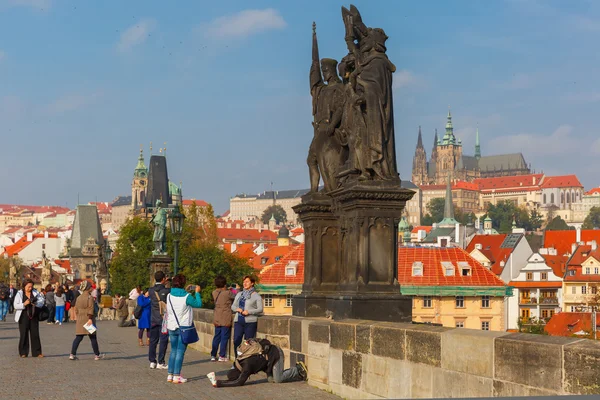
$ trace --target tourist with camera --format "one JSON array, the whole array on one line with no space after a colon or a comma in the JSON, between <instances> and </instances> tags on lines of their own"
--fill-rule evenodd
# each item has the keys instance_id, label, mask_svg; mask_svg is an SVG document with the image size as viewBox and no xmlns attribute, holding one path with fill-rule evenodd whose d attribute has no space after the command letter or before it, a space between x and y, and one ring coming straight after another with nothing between
<instances>
[{"instance_id":1,"label":"tourist with camera","mask_svg":"<svg viewBox=\"0 0 600 400\"><path fill-rule=\"evenodd\" d=\"M171 291L167 298L167 328L171 345L171 351L168 366L168 374L167 381L178 384L188 382L181 374L182 365L187 345L197 341L198 337L193 320L193 308L199 308L203 305L200 293L201 289L200 285L192 285L188 286L189 293L184 289L186 282L185 275L178 274L173 277Z\"/></svg>"},{"instance_id":2,"label":"tourist with camera","mask_svg":"<svg viewBox=\"0 0 600 400\"><path fill-rule=\"evenodd\" d=\"M238 348L244 339L256 338L258 318L263 312L263 304L261 296L257 293L254 287L256 281L253 276L246 276L243 280L243 291L237 293L231 308L235 314L234 321L234 349Z\"/></svg>"},{"instance_id":3,"label":"tourist with camera","mask_svg":"<svg viewBox=\"0 0 600 400\"><path fill-rule=\"evenodd\" d=\"M19 325L20 340L19 341L19 353L21 358L25 358L29 355L30 340L31 338L31 353L33 357L43 357L41 343L39 333L39 323L38 314L44 305L44 299L37 290L33 289L33 281L30 279L25 279L21 290L16 294L14 304L15 312L15 320Z\"/></svg>"}]
</instances>

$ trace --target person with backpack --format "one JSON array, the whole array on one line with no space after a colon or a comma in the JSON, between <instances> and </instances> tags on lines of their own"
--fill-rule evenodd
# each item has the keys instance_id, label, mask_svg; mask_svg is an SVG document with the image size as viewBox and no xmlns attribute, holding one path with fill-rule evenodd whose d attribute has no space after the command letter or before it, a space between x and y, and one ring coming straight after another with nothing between
<instances>
[{"instance_id":1,"label":"person with backpack","mask_svg":"<svg viewBox=\"0 0 600 400\"><path fill-rule=\"evenodd\" d=\"M206 375L214 387L228 387L243 386L250 376L262 372L266 372L269 382L276 383L282 383L298 381L303 381L307 379L307 368L303 362L295 363L297 364L293 367L283 371L284 359L284 354L281 348L272 344L266 339L259 340L255 338L247 339L238 347L237 351L238 355L233 368L227 372L227 380L217 380L214 371Z\"/></svg>"},{"instance_id":2,"label":"person with backpack","mask_svg":"<svg viewBox=\"0 0 600 400\"><path fill-rule=\"evenodd\" d=\"M143 295L138 296L136 301L137 305L134 311L134 316L138 321L138 334L139 346L144 346L143 337L144 330L146 332L147 344L150 345L150 338L149 334L151 326L151 301L147 288L143 293Z\"/></svg>"},{"instance_id":3,"label":"person with backpack","mask_svg":"<svg viewBox=\"0 0 600 400\"><path fill-rule=\"evenodd\" d=\"M46 291L46 305L48 309L49 313L49 318L48 316L47 324L53 324L55 320L55 313L56 309L55 294L53 286L50 284L48 284L45 289Z\"/></svg>"},{"instance_id":4,"label":"person with backpack","mask_svg":"<svg viewBox=\"0 0 600 400\"><path fill-rule=\"evenodd\" d=\"M217 361L217 351L220 347L218 362L227 362L226 352L231 334L232 316L231 306L236 295L226 288L226 277L219 276L214 280L216 288L212 293L213 300L215 305L213 322L215 329L212 345L211 354L211 362Z\"/></svg>"},{"instance_id":5,"label":"person with backpack","mask_svg":"<svg viewBox=\"0 0 600 400\"><path fill-rule=\"evenodd\" d=\"M8 287L3 284L0 284L0 321L6 321L6 315L9 311L10 303L10 291Z\"/></svg>"},{"instance_id":6,"label":"person with backpack","mask_svg":"<svg viewBox=\"0 0 600 400\"><path fill-rule=\"evenodd\" d=\"M120 293L115 293L115 297L117 302L116 308L116 312L118 320L117 327L131 327L136 325L135 321L128 318L129 315L127 305L126 299L119 294Z\"/></svg>"},{"instance_id":7,"label":"person with backpack","mask_svg":"<svg viewBox=\"0 0 600 400\"><path fill-rule=\"evenodd\" d=\"M243 280L243 291L237 293L231 308L235 314L234 321L234 348L237 349L244 339L254 338L256 336L258 320L258 316L262 315L263 311L263 302L261 297L254 288L256 280L253 276L246 276Z\"/></svg>"},{"instance_id":8,"label":"person with backpack","mask_svg":"<svg viewBox=\"0 0 600 400\"><path fill-rule=\"evenodd\" d=\"M148 290L150 301L151 299L151 317L150 338L149 353L150 369L168 369L165 359L168 343L169 335L161 333L163 319L166 308L167 295L170 293L170 289L166 288L165 284L167 280L164 272L159 270L154 275L156 284ZM158 359L157 358L156 347L159 346Z\"/></svg>"}]
</instances>

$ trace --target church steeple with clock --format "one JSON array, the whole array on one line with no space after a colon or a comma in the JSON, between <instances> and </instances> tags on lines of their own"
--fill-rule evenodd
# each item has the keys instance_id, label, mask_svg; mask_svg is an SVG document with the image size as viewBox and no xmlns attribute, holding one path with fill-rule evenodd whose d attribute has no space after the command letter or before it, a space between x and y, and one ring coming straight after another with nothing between
<instances>
[{"instance_id":1,"label":"church steeple with clock","mask_svg":"<svg viewBox=\"0 0 600 400\"><path fill-rule=\"evenodd\" d=\"M137 165L134 171L134 174L132 182L132 207L134 211L140 209L145 208L148 174L148 169L144 163L143 150L141 147Z\"/></svg>"}]
</instances>

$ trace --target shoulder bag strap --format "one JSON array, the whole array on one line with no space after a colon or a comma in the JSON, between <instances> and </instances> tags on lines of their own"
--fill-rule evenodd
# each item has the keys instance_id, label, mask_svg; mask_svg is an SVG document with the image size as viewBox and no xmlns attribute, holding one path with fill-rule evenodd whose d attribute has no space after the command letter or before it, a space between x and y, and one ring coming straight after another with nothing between
<instances>
[{"instance_id":1,"label":"shoulder bag strap","mask_svg":"<svg viewBox=\"0 0 600 400\"><path fill-rule=\"evenodd\" d=\"M171 296L169 293L168 298L167 298L173 312L173 314L179 327L180 327L180 324L178 320L177 315L172 305L171 299L170 296Z\"/></svg>"}]
</instances>

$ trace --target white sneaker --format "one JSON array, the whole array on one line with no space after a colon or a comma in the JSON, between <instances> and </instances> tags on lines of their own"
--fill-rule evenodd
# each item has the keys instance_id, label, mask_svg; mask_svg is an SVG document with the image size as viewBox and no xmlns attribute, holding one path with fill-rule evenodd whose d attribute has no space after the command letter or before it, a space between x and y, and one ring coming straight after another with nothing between
<instances>
[{"instance_id":1,"label":"white sneaker","mask_svg":"<svg viewBox=\"0 0 600 400\"><path fill-rule=\"evenodd\" d=\"M213 387L216 387L217 384L215 372L210 372L212 373L207 374L207 377L211 383Z\"/></svg>"},{"instance_id":2,"label":"white sneaker","mask_svg":"<svg viewBox=\"0 0 600 400\"><path fill-rule=\"evenodd\" d=\"M173 374L168 374L167 381L168 382L172 382L173 380Z\"/></svg>"},{"instance_id":3,"label":"white sneaker","mask_svg":"<svg viewBox=\"0 0 600 400\"><path fill-rule=\"evenodd\" d=\"M219 357L218 362L228 362L229 360L228 358L224 357Z\"/></svg>"},{"instance_id":4,"label":"white sneaker","mask_svg":"<svg viewBox=\"0 0 600 400\"><path fill-rule=\"evenodd\" d=\"M153 362L151 362L150 365L150 369L156 369L157 367L157 363Z\"/></svg>"},{"instance_id":5,"label":"white sneaker","mask_svg":"<svg viewBox=\"0 0 600 400\"><path fill-rule=\"evenodd\" d=\"M174 376L173 379L172 383L176 384L185 383L187 382L187 379L181 376Z\"/></svg>"},{"instance_id":6,"label":"white sneaker","mask_svg":"<svg viewBox=\"0 0 600 400\"><path fill-rule=\"evenodd\" d=\"M166 364L159 364L155 367L158 369L168 369L168 365Z\"/></svg>"},{"instance_id":7,"label":"white sneaker","mask_svg":"<svg viewBox=\"0 0 600 400\"><path fill-rule=\"evenodd\" d=\"M210 359L211 362L216 362L217 361L216 357L211 357L211 361Z\"/></svg>"}]
</instances>

